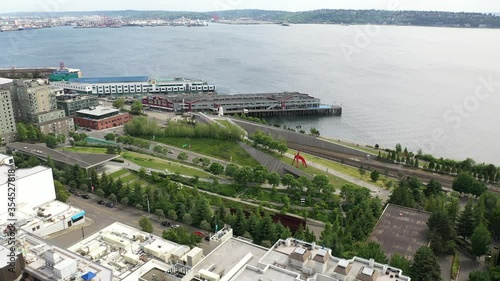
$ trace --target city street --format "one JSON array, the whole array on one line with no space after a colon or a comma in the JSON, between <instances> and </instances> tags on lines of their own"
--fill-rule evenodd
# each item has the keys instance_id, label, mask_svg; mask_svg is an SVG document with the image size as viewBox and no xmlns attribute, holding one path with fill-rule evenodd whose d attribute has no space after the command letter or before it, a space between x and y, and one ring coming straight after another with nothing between
<instances>
[{"instance_id":1,"label":"city street","mask_svg":"<svg viewBox=\"0 0 500 281\"><path fill-rule=\"evenodd\" d=\"M89 193L92 199L86 199L73 195L69 199L69 205L85 210L86 214L86 219L91 219L90 223L86 221L85 225L69 229L49 236L47 240L57 246L67 248L82 240L86 237L90 236L115 222L119 222L141 230L138 222L141 217L148 215L147 212L139 211L130 207L125 207L117 203L115 208L109 208L103 205L97 205L98 197ZM153 234L161 237L163 231L167 229L166 227L159 225L162 220L158 220L157 215L151 214L150 216L154 230ZM191 231L197 231L205 233L206 231L187 226L181 223L172 221L172 223L187 227ZM209 251L208 242L203 239L200 247L203 248L204 252Z\"/></svg>"}]
</instances>

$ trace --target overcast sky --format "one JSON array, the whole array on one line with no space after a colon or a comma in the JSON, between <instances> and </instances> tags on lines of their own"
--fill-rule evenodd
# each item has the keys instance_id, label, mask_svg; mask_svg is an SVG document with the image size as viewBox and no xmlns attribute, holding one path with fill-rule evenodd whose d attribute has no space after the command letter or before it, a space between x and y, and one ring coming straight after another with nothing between
<instances>
[{"instance_id":1,"label":"overcast sky","mask_svg":"<svg viewBox=\"0 0 500 281\"><path fill-rule=\"evenodd\" d=\"M277 10L298 11L328 8L329 9L370 9L399 10L424 10L482 12L500 12L500 0L0 0L0 13L37 11L42 12L77 11L122 10L128 9L143 10L212 11L234 9L258 9Z\"/></svg>"}]
</instances>

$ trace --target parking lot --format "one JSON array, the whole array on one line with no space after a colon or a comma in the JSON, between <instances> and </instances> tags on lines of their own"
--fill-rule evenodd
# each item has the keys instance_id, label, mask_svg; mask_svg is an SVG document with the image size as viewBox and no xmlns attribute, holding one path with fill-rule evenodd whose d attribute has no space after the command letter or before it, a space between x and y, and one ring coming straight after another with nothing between
<instances>
[{"instance_id":1,"label":"parking lot","mask_svg":"<svg viewBox=\"0 0 500 281\"><path fill-rule=\"evenodd\" d=\"M47 239L52 243L60 247L66 248L101 230L115 222L119 222L135 228L140 229L138 221L143 216L148 216L148 212L139 211L130 207L126 207L118 204L113 209L97 203L101 199L90 193L90 199L85 199L75 195L71 195L67 203L78 208L85 210L85 217L90 220L82 226L78 226L49 236ZM161 237L164 230L169 228L160 224L166 219L158 219L156 215L150 214L149 216L153 224L154 229L153 234ZM199 232L205 234L205 231L189 226L184 225L181 223L168 220L174 225L184 226L192 232ZM200 246L204 251L205 255L209 251L208 242L203 238ZM104 200L106 203L110 200Z\"/></svg>"}]
</instances>

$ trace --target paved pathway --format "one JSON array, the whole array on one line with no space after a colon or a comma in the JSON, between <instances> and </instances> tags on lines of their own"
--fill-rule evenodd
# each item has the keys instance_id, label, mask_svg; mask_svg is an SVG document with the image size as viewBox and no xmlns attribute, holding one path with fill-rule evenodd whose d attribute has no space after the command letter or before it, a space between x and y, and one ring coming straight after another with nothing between
<instances>
[{"instance_id":1,"label":"paved pathway","mask_svg":"<svg viewBox=\"0 0 500 281\"><path fill-rule=\"evenodd\" d=\"M384 202L388 200L391 193L391 191L374 185L366 182L359 179L342 173L332 169L316 163L312 162L308 162L308 165L321 170L338 177L358 185L369 189L374 197L378 196ZM289 153L285 153L285 156L291 159L295 156Z\"/></svg>"}]
</instances>

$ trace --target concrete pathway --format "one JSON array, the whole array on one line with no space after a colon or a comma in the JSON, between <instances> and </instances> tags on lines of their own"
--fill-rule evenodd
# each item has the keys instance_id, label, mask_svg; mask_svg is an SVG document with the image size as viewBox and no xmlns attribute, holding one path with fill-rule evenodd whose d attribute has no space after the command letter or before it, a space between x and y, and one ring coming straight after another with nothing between
<instances>
[{"instance_id":1,"label":"concrete pathway","mask_svg":"<svg viewBox=\"0 0 500 281\"><path fill-rule=\"evenodd\" d=\"M377 196L384 202L388 200L391 193L392 192L388 190L363 181L360 179L347 175L332 169L316 163L312 162L308 162L308 165L343 179L363 187L368 188L371 192L372 196L377 197ZM293 159L295 155L288 153L283 154L288 158Z\"/></svg>"}]
</instances>

